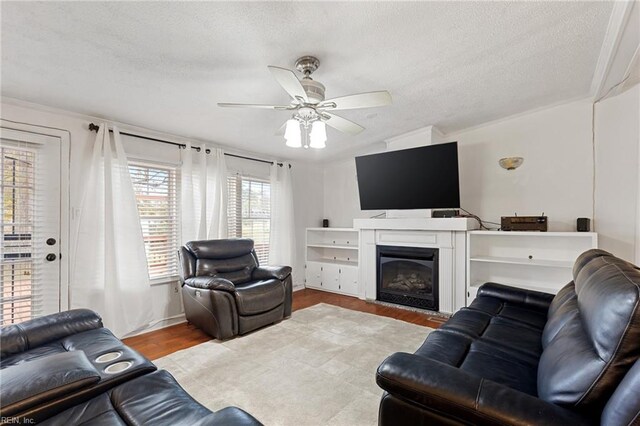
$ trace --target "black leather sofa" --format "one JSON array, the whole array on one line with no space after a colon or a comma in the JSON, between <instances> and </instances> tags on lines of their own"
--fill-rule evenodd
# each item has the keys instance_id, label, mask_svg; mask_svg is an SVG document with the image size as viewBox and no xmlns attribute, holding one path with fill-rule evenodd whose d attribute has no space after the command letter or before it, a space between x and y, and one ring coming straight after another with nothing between
<instances>
[{"instance_id":1,"label":"black leather sofa","mask_svg":"<svg viewBox=\"0 0 640 426\"><path fill-rule=\"evenodd\" d=\"M287 266L260 267L254 248L254 240L243 238L196 241L189 242L179 250L183 300L187 320L213 337L221 340L252 331L259 328L279 321L291 315L292 301L292 288L291 267Z\"/></svg>"},{"instance_id":2,"label":"black leather sofa","mask_svg":"<svg viewBox=\"0 0 640 426\"><path fill-rule=\"evenodd\" d=\"M235 407L226 408L214 413L192 399L167 371L159 371L149 360L125 345L103 326L100 317L91 310L79 309L42 317L22 323L3 327L0 332L0 424L40 424L57 425L84 424L135 425L151 424L156 425L193 424L208 425L261 425L258 421L245 412Z\"/></svg>"},{"instance_id":3,"label":"black leather sofa","mask_svg":"<svg viewBox=\"0 0 640 426\"><path fill-rule=\"evenodd\" d=\"M521 425L525 424L558 425L600 424L605 425L639 425L640 420L640 272L637 267L602 250L589 250L578 258L573 269L574 280L559 291L556 296L491 283L483 284L471 305L457 312L440 328L430 333L424 343L414 354L398 353L391 355L378 368L376 381L385 390L380 404L379 425L476 424Z\"/></svg>"}]
</instances>

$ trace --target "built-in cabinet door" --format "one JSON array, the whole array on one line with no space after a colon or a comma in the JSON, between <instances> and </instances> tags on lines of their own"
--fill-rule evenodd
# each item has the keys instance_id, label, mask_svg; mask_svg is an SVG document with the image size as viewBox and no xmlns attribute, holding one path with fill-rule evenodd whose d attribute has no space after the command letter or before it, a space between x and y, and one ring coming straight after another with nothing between
<instances>
[{"instance_id":1,"label":"built-in cabinet door","mask_svg":"<svg viewBox=\"0 0 640 426\"><path fill-rule=\"evenodd\" d=\"M339 291L349 294L353 295L357 295L358 291L358 268L353 266L341 266L339 269L340 274Z\"/></svg>"},{"instance_id":2,"label":"built-in cabinet door","mask_svg":"<svg viewBox=\"0 0 640 426\"><path fill-rule=\"evenodd\" d=\"M322 267L322 288L331 291L340 291L340 283L339 266L337 265L324 263Z\"/></svg>"},{"instance_id":3,"label":"built-in cabinet door","mask_svg":"<svg viewBox=\"0 0 640 426\"><path fill-rule=\"evenodd\" d=\"M322 288L322 270L323 264L318 262L307 262L306 267L305 275L306 281L306 286L311 287Z\"/></svg>"}]
</instances>

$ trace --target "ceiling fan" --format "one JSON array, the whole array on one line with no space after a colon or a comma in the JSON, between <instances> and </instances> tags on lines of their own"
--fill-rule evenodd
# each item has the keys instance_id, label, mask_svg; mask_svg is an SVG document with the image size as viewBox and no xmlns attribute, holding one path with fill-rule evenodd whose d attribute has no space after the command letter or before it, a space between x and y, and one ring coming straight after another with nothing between
<instances>
[{"instance_id":1,"label":"ceiling fan","mask_svg":"<svg viewBox=\"0 0 640 426\"><path fill-rule=\"evenodd\" d=\"M320 63L318 59L312 56L304 56L295 61L295 68L305 76L300 81L295 72L285 68L274 66L267 66L275 79L292 98L289 105L242 104L236 103L217 103L221 107L259 108L265 109L294 111L292 117L281 127L285 127L285 138L289 147L303 147L324 148L326 140L326 124L342 132L352 135L360 133L365 128L356 123L334 114L333 111L384 106L391 104L391 96L388 91L379 91L355 94L325 100L325 86L319 82L312 79L311 74L318 69Z\"/></svg>"}]
</instances>

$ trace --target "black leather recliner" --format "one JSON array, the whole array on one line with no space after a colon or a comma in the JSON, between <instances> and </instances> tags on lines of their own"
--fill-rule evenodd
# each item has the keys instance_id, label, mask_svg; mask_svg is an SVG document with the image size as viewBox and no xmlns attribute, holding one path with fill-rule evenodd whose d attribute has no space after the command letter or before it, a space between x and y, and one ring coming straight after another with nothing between
<instances>
[{"instance_id":1,"label":"black leather recliner","mask_svg":"<svg viewBox=\"0 0 640 426\"><path fill-rule=\"evenodd\" d=\"M187 242L179 251L181 271L183 301L187 320L215 338L222 340L277 322L291 315L292 299L292 288L291 267L287 266L260 267L255 253L253 240L238 238Z\"/></svg>"},{"instance_id":2,"label":"black leather recliner","mask_svg":"<svg viewBox=\"0 0 640 426\"><path fill-rule=\"evenodd\" d=\"M598 424L616 426L640 424L640 271L637 267L602 250L589 250L578 257L573 270L574 280L559 291L556 296L491 283L483 284L471 305L458 311L440 328L430 333L424 343L414 354L396 353L385 360L377 370L377 384L385 390L379 412L379 425L474 424L520 425L524 424L561 425Z\"/></svg>"}]
</instances>

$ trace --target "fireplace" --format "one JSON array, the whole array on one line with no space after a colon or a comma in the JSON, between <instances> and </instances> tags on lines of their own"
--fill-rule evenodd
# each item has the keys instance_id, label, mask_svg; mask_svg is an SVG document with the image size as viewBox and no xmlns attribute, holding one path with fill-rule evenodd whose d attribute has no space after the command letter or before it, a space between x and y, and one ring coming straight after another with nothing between
<instances>
[{"instance_id":1,"label":"fireplace","mask_svg":"<svg viewBox=\"0 0 640 426\"><path fill-rule=\"evenodd\" d=\"M427 248L404 247L377 245L377 300L435 311L439 311L438 288L438 249Z\"/></svg>"}]
</instances>

